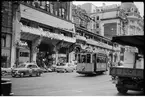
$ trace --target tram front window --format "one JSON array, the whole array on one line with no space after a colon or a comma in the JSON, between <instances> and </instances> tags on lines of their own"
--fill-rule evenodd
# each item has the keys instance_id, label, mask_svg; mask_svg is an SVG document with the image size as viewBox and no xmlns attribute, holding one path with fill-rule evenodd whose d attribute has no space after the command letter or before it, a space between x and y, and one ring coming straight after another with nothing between
<instances>
[{"instance_id":1,"label":"tram front window","mask_svg":"<svg viewBox=\"0 0 145 97\"><path fill-rule=\"evenodd\" d=\"M87 63L91 63L91 55L89 54L87 54Z\"/></svg>"},{"instance_id":2,"label":"tram front window","mask_svg":"<svg viewBox=\"0 0 145 97\"><path fill-rule=\"evenodd\" d=\"M82 59L82 63L85 63L86 61L86 55L82 55L81 57Z\"/></svg>"}]
</instances>

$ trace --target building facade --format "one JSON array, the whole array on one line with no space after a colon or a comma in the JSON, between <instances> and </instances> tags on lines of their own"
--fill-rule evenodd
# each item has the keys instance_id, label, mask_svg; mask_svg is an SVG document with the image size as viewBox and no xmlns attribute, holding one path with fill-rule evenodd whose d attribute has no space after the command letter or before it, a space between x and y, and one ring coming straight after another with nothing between
<instances>
[{"instance_id":1,"label":"building facade","mask_svg":"<svg viewBox=\"0 0 145 97\"><path fill-rule=\"evenodd\" d=\"M1 32L1 66L4 67L9 67L11 66L10 62L11 64L11 49L12 44L11 40L12 42L13 31L12 26L13 22L12 24L12 19L13 15L11 14L13 14L12 9L12 2L4 1L2 3L2 8L1 13L2 11L2 16L1 29L2 27Z\"/></svg>"},{"instance_id":2,"label":"building facade","mask_svg":"<svg viewBox=\"0 0 145 97\"><path fill-rule=\"evenodd\" d=\"M144 24L143 23L143 17L140 16L140 13L138 9L135 5L135 4L131 2L129 2L123 3L125 2L121 3L121 4L120 8L124 10L128 20L128 24L127 27L128 25L127 29L127 33L125 34L130 35L144 35L143 28Z\"/></svg>"},{"instance_id":3,"label":"building facade","mask_svg":"<svg viewBox=\"0 0 145 97\"><path fill-rule=\"evenodd\" d=\"M104 52L109 56L110 54L111 59L116 60L117 60L117 57L113 57L112 55L112 51L113 53L116 48L116 50L119 48L115 47L114 46L114 50L112 50L112 45L111 40L106 37L102 36L99 33L98 34L96 29L92 29L91 26L92 25L97 23L99 22L96 22L94 18L89 17L89 16L84 9L81 9L80 7L73 5L72 10L73 14L72 15L75 25L76 33L76 43L75 52L87 51L92 52ZM76 59L77 61L77 57L75 57Z\"/></svg>"},{"instance_id":4,"label":"building facade","mask_svg":"<svg viewBox=\"0 0 145 97\"><path fill-rule=\"evenodd\" d=\"M13 26L15 35L13 38L12 54L11 65L16 64L23 62L29 61L32 62L36 62L40 66L42 65L42 61L44 61L46 65L50 66L57 63L62 61L66 62L71 61L70 58L72 55L69 49L71 49L69 47L76 42L76 40L74 36L75 34L75 29L74 24L70 21L72 21L71 14L71 2L59 2L39 1L20 1L22 2L18 2L14 3L15 8L14 11L15 12L14 19L14 24Z\"/></svg>"},{"instance_id":5,"label":"building facade","mask_svg":"<svg viewBox=\"0 0 145 97\"><path fill-rule=\"evenodd\" d=\"M124 2L120 4L122 5L111 5L107 6L104 4L100 7L96 7L96 12L91 11L94 9L89 9L91 10L87 12L93 12L91 13L90 13L90 17L94 18L98 24L97 28L100 28L100 35L105 36L111 39L112 39L113 36L126 35L144 35L143 28L144 25L142 21L144 19L142 18L141 18L140 14L137 8L133 3L134 2ZM126 56L127 56L132 53L137 52L137 49L133 47L130 47L126 46L126 47L119 45L116 46L120 47L120 51L118 52L121 60L125 60L127 59L123 57ZM92 29L96 29L95 24L95 22L92 26ZM93 4L89 4L87 3L87 6L91 6ZM86 7L86 4L84 4L85 5ZM127 53L130 52L129 54Z\"/></svg>"}]
</instances>

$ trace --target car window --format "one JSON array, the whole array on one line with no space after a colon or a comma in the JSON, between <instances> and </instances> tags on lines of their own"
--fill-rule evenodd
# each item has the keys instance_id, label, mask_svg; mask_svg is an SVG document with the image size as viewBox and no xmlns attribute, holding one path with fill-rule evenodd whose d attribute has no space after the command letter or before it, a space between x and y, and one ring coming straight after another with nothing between
<instances>
[{"instance_id":1,"label":"car window","mask_svg":"<svg viewBox=\"0 0 145 97\"><path fill-rule=\"evenodd\" d=\"M25 64L20 64L20 66L19 64L17 68L23 68L27 65Z\"/></svg>"},{"instance_id":2,"label":"car window","mask_svg":"<svg viewBox=\"0 0 145 97\"><path fill-rule=\"evenodd\" d=\"M68 64L68 66L71 66L71 64Z\"/></svg>"},{"instance_id":3,"label":"car window","mask_svg":"<svg viewBox=\"0 0 145 97\"><path fill-rule=\"evenodd\" d=\"M36 65L32 65L32 68L37 68L37 66Z\"/></svg>"},{"instance_id":4,"label":"car window","mask_svg":"<svg viewBox=\"0 0 145 97\"><path fill-rule=\"evenodd\" d=\"M28 65L27 68L32 68L32 65Z\"/></svg>"},{"instance_id":5,"label":"car window","mask_svg":"<svg viewBox=\"0 0 145 97\"><path fill-rule=\"evenodd\" d=\"M59 66L65 66L67 64L61 63L60 62Z\"/></svg>"}]
</instances>

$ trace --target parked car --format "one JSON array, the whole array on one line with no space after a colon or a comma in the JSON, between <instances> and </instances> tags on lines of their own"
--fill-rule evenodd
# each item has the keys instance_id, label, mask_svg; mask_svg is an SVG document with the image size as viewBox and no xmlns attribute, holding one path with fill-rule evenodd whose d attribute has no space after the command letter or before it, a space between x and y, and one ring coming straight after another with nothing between
<instances>
[{"instance_id":1,"label":"parked car","mask_svg":"<svg viewBox=\"0 0 145 97\"><path fill-rule=\"evenodd\" d=\"M13 96L12 89L12 84L11 80L5 78L1 78L1 96Z\"/></svg>"},{"instance_id":2,"label":"parked car","mask_svg":"<svg viewBox=\"0 0 145 97\"><path fill-rule=\"evenodd\" d=\"M49 68L40 68L42 69L44 73L51 72L53 71Z\"/></svg>"},{"instance_id":3,"label":"parked car","mask_svg":"<svg viewBox=\"0 0 145 97\"><path fill-rule=\"evenodd\" d=\"M53 72L57 71L56 70L56 65L52 65L50 68L52 71Z\"/></svg>"},{"instance_id":4,"label":"parked car","mask_svg":"<svg viewBox=\"0 0 145 97\"><path fill-rule=\"evenodd\" d=\"M16 77L17 76L21 77L26 76L35 76L33 75L38 76L42 76L40 75L44 72L43 71L40 67L38 67L36 63L23 63L17 66L19 67L12 69L12 74L11 72L12 77Z\"/></svg>"},{"instance_id":5,"label":"parked car","mask_svg":"<svg viewBox=\"0 0 145 97\"><path fill-rule=\"evenodd\" d=\"M5 68L1 67L1 76L5 76L6 75L11 74L12 68Z\"/></svg>"},{"instance_id":6,"label":"parked car","mask_svg":"<svg viewBox=\"0 0 145 97\"><path fill-rule=\"evenodd\" d=\"M57 64L56 68L56 72L65 72L63 73L68 72L73 72L74 70L74 65L70 63L60 63L58 64Z\"/></svg>"}]
</instances>

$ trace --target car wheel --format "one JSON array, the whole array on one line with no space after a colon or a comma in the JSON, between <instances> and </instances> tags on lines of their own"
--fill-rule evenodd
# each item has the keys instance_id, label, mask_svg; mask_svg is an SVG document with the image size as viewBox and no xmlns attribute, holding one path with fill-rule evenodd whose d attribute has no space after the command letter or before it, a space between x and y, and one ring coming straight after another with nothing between
<instances>
[{"instance_id":1,"label":"car wheel","mask_svg":"<svg viewBox=\"0 0 145 97\"><path fill-rule=\"evenodd\" d=\"M32 77L32 74L29 74L30 77Z\"/></svg>"},{"instance_id":2,"label":"car wheel","mask_svg":"<svg viewBox=\"0 0 145 97\"><path fill-rule=\"evenodd\" d=\"M16 75L15 74L11 74L12 77L16 77Z\"/></svg>"},{"instance_id":3,"label":"car wheel","mask_svg":"<svg viewBox=\"0 0 145 97\"><path fill-rule=\"evenodd\" d=\"M20 73L20 77L24 77L24 73Z\"/></svg>"},{"instance_id":4,"label":"car wheel","mask_svg":"<svg viewBox=\"0 0 145 97\"><path fill-rule=\"evenodd\" d=\"M68 70L64 69L63 73L66 73L67 71Z\"/></svg>"},{"instance_id":5,"label":"car wheel","mask_svg":"<svg viewBox=\"0 0 145 97\"><path fill-rule=\"evenodd\" d=\"M59 73L59 71L56 72Z\"/></svg>"},{"instance_id":6,"label":"car wheel","mask_svg":"<svg viewBox=\"0 0 145 97\"><path fill-rule=\"evenodd\" d=\"M41 72L40 74L38 71L37 76L41 76Z\"/></svg>"},{"instance_id":7,"label":"car wheel","mask_svg":"<svg viewBox=\"0 0 145 97\"><path fill-rule=\"evenodd\" d=\"M4 76L8 73L5 71L0 72L2 73L2 76Z\"/></svg>"}]
</instances>

